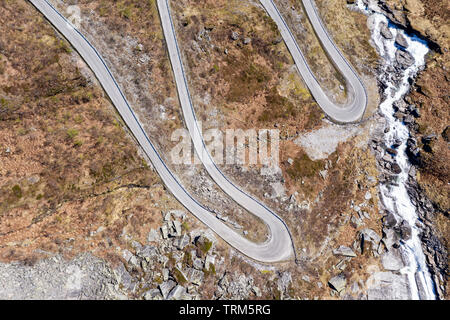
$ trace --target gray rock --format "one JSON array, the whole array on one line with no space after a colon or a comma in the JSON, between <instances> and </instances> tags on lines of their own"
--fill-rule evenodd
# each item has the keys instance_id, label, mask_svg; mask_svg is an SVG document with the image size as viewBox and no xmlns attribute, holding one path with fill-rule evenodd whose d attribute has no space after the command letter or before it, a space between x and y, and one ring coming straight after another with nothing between
<instances>
[{"instance_id":1,"label":"gray rock","mask_svg":"<svg viewBox=\"0 0 450 320\"><path fill-rule=\"evenodd\" d=\"M161 228L161 231L163 239L167 239L168 237L168 233L169 231L167 225L163 225Z\"/></svg>"},{"instance_id":2,"label":"gray rock","mask_svg":"<svg viewBox=\"0 0 450 320\"><path fill-rule=\"evenodd\" d=\"M202 270L204 266L203 261L199 258L195 257L197 258L194 258L193 263L193 267L198 270Z\"/></svg>"},{"instance_id":3,"label":"gray rock","mask_svg":"<svg viewBox=\"0 0 450 320\"><path fill-rule=\"evenodd\" d=\"M380 25L380 32L383 37L387 39L392 39L393 37L392 33L391 32L388 27L388 26L385 22L381 22Z\"/></svg>"},{"instance_id":4,"label":"gray rock","mask_svg":"<svg viewBox=\"0 0 450 320\"><path fill-rule=\"evenodd\" d=\"M309 276L305 275L303 275L301 279L304 281L309 283L310 281L310 280Z\"/></svg>"},{"instance_id":5,"label":"gray rock","mask_svg":"<svg viewBox=\"0 0 450 320\"><path fill-rule=\"evenodd\" d=\"M167 299L168 296L171 291L176 285L175 281L171 280L164 282L158 286L161 293L164 299Z\"/></svg>"},{"instance_id":6,"label":"gray rock","mask_svg":"<svg viewBox=\"0 0 450 320\"><path fill-rule=\"evenodd\" d=\"M401 275L395 274L391 272L376 272L369 277L366 283L367 289L367 296L368 300L407 300L411 299L410 290L408 282L406 275Z\"/></svg>"},{"instance_id":7,"label":"gray rock","mask_svg":"<svg viewBox=\"0 0 450 320\"><path fill-rule=\"evenodd\" d=\"M148 235L147 241L150 242L156 242L160 240L161 239L161 235L156 231L158 230L152 229L151 229Z\"/></svg>"},{"instance_id":8,"label":"gray rock","mask_svg":"<svg viewBox=\"0 0 450 320\"><path fill-rule=\"evenodd\" d=\"M153 258L157 256L158 256L158 250L155 246L147 245L142 247L136 252L138 256L144 259L148 262Z\"/></svg>"},{"instance_id":9,"label":"gray rock","mask_svg":"<svg viewBox=\"0 0 450 320\"><path fill-rule=\"evenodd\" d=\"M347 281L344 274L340 274L330 279L328 283L332 289L337 290L335 291L340 292L344 289L345 289Z\"/></svg>"},{"instance_id":10,"label":"gray rock","mask_svg":"<svg viewBox=\"0 0 450 320\"><path fill-rule=\"evenodd\" d=\"M198 286L202 284L204 276L204 274L202 271L191 268L188 272L188 277L190 282Z\"/></svg>"},{"instance_id":11,"label":"gray rock","mask_svg":"<svg viewBox=\"0 0 450 320\"><path fill-rule=\"evenodd\" d=\"M277 283L277 284L279 291L284 292L286 291L292 281L292 277L290 272L283 272Z\"/></svg>"},{"instance_id":12,"label":"gray rock","mask_svg":"<svg viewBox=\"0 0 450 320\"><path fill-rule=\"evenodd\" d=\"M173 222L173 226L177 237L180 237L182 232L181 224L178 220L174 220Z\"/></svg>"},{"instance_id":13,"label":"gray rock","mask_svg":"<svg viewBox=\"0 0 450 320\"><path fill-rule=\"evenodd\" d=\"M328 174L328 170L323 170L319 171L319 174L321 178L326 179L326 178Z\"/></svg>"},{"instance_id":14,"label":"gray rock","mask_svg":"<svg viewBox=\"0 0 450 320\"><path fill-rule=\"evenodd\" d=\"M146 300L162 300L163 297L158 289L151 289L145 293L144 298Z\"/></svg>"},{"instance_id":15,"label":"gray rock","mask_svg":"<svg viewBox=\"0 0 450 320\"><path fill-rule=\"evenodd\" d=\"M165 268L162 271L163 277L163 281L168 281L169 279L169 269Z\"/></svg>"},{"instance_id":16,"label":"gray rock","mask_svg":"<svg viewBox=\"0 0 450 320\"><path fill-rule=\"evenodd\" d=\"M178 249L182 250L190 243L190 239L189 235L185 234L184 234L179 241L178 245Z\"/></svg>"},{"instance_id":17,"label":"gray rock","mask_svg":"<svg viewBox=\"0 0 450 320\"><path fill-rule=\"evenodd\" d=\"M233 31L231 34L231 39L235 41L239 39L240 36L238 32Z\"/></svg>"},{"instance_id":18,"label":"gray rock","mask_svg":"<svg viewBox=\"0 0 450 320\"><path fill-rule=\"evenodd\" d=\"M354 281L351 286L351 292L354 294L358 293L360 290L360 288L357 282L355 281Z\"/></svg>"},{"instance_id":19,"label":"gray rock","mask_svg":"<svg viewBox=\"0 0 450 320\"><path fill-rule=\"evenodd\" d=\"M395 42L396 44L401 46L405 48L408 48L408 44L406 40L402 34L401 33L397 33L395 40Z\"/></svg>"},{"instance_id":20,"label":"gray rock","mask_svg":"<svg viewBox=\"0 0 450 320\"><path fill-rule=\"evenodd\" d=\"M386 248L389 250L392 248L395 248L399 246L399 242L400 238L398 234L392 229L388 228L384 228L383 231L384 235L383 239L383 243L384 243Z\"/></svg>"},{"instance_id":21,"label":"gray rock","mask_svg":"<svg viewBox=\"0 0 450 320\"><path fill-rule=\"evenodd\" d=\"M397 221L393 213L389 212L383 219L383 224L388 228L392 228L396 226L397 225Z\"/></svg>"},{"instance_id":22,"label":"gray rock","mask_svg":"<svg viewBox=\"0 0 450 320\"><path fill-rule=\"evenodd\" d=\"M409 53L405 51L399 50L397 50L395 55L396 59L396 61L400 64L403 69L405 69L413 65L415 61L414 57Z\"/></svg>"},{"instance_id":23,"label":"gray rock","mask_svg":"<svg viewBox=\"0 0 450 320\"><path fill-rule=\"evenodd\" d=\"M411 238L412 230L411 225L410 227L409 223L405 220L404 219L398 228L402 239L404 240L408 240Z\"/></svg>"},{"instance_id":24,"label":"gray rock","mask_svg":"<svg viewBox=\"0 0 450 320\"><path fill-rule=\"evenodd\" d=\"M178 285L174 287L167 296L166 300L178 300L182 298L185 293L186 295L186 289L183 287L179 285Z\"/></svg>"},{"instance_id":25,"label":"gray rock","mask_svg":"<svg viewBox=\"0 0 450 320\"><path fill-rule=\"evenodd\" d=\"M397 271L404 267L404 264L398 250L391 250L381 255L381 261L383 266L385 270L392 271Z\"/></svg>"},{"instance_id":26,"label":"gray rock","mask_svg":"<svg viewBox=\"0 0 450 320\"><path fill-rule=\"evenodd\" d=\"M342 245L338 248L333 250L333 254L336 255L340 255L348 257L356 257L356 255L351 248Z\"/></svg>"},{"instance_id":27,"label":"gray rock","mask_svg":"<svg viewBox=\"0 0 450 320\"><path fill-rule=\"evenodd\" d=\"M122 252L122 256L127 263L133 256L133 255L129 250L125 249Z\"/></svg>"},{"instance_id":28,"label":"gray rock","mask_svg":"<svg viewBox=\"0 0 450 320\"><path fill-rule=\"evenodd\" d=\"M246 46L247 45L251 43L251 39L247 37L247 38L244 39L243 42Z\"/></svg>"}]
</instances>

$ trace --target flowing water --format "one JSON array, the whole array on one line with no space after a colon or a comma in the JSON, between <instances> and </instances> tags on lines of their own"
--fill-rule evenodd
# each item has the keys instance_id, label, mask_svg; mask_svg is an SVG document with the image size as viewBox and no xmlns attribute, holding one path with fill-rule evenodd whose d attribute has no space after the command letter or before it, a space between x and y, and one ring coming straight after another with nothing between
<instances>
[{"instance_id":1,"label":"flowing water","mask_svg":"<svg viewBox=\"0 0 450 320\"><path fill-rule=\"evenodd\" d=\"M426 42L415 36L409 35L401 29L392 24L379 10L376 6L366 6L359 0L356 5L368 16L368 24L372 26L372 39L377 47L378 52L385 61L384 72L379 78L386 86L384 93L385 99L380 106L380 110L386 120L389 130L385 135L385 146L392 146L396 141L401 143L397 149L398 154L393 158L403 171L397 176L395 183L386 183L380 186L382 200L388 210L393 213L398 221L406 220L412 228L412 235L410 239L402 242L401 249L403 258L406 265L400 272L407 275L411 292L411 299L436 299L434 287L425 259L420 240L420 231L416 224L419 218L415 208L408 195L406 185L411 165L405 152L407 139L410 137L408 127L395 118L393 104L404 96L410 89L409 80L416 76L417 72L425 66L425 56L429 50ZM402 33L408 44L408 48L403 50L407 51L414 57L415 61L413 65L403 71L402 77L396 84L390 79L388 70L392 70L396 60L395 53L399 49L395 42L396 33ZM380 32L381 22L386 23L393 36L390 40L385 39Z\"/></svg>"}]
</instances>

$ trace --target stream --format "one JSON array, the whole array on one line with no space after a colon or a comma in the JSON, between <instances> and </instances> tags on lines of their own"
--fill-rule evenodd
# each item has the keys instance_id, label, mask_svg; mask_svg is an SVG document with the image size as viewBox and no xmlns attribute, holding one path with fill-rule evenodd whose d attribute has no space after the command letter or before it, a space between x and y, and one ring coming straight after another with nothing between
<instances>
[{"instance_id":1,"label":"stream","mask_svg":"<svg viewBox=\"0 0 450 320\"><path fill-rule=\"evenodd\" d=\"M410 35L392 23L381 11L376 5L366 5L360 0L356 2L358 9L368 16L368 25L372 25L372 39L380 56L384 59L383 71L379 79L386 87L384 91L385 100L380 104L379 109L386 120L386 124L389 129L384 136L386 146L395 148L398 152L393 158L402 170L397 176L395 182L380 184L381 199L388 211L392 212L398 221L406 220L412 228L411 239L402 242L400 248L404 262L406 266L399 271L407 276L411 295L411 299L422 299L427 300L436 299L434 285L427 266L420 239L420 229L415 225L419 218L416 209L408 195L406 185L411 165L406 154L407 141L410 136L408 127L394 117L394 103L403 98L410 88L410 82L425 65L425 57L429 50L426 42L414 35ZM392 80L392 75L396 62L396 50L404 50L414 58L414 64L404 69L400 79ZM399 32L407 42L407 49L394 42L396 37ZM386 38L380 33L384 22L392 35L391 39Z\"/></svg>"}]
</instances>

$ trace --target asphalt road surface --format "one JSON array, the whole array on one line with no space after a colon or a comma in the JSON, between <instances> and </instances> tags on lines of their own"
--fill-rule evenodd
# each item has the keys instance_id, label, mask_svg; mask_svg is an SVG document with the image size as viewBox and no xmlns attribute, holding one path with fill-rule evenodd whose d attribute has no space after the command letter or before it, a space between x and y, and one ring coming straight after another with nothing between
<instances>
[{"instance_id":1,"label":"asphalt road surface","mask_svg":"<svg viewBox=\"0 0 450 320\"><path fill-rule=\"evenodd\" d=\"M294 256L292 243L289 232L284 222L263 205L235 187L228 190L240 203L249 202L245 207L252 213L260 217L268 226L270 235L267 241L263 243L254 243L239 234L219 220L192 197L183 187L179 181L166 165L159 155L156 149L146 134L102 57L83 35L77 30L46 0L29 0L52 24L71 44L95 74L105 91L142 148L147 155L166 186L175 197L192 213L228 243L245 255L255 260L263 262L270 263L289 260ZM214 177L220 181L229 181L224 177ZM181 101L187 100L187 96L180 96ZM220 185L225 191L230 182L223 186ZM191 121L188 126L194 125Z\"/></svg>"},{"instance_id":2,"label":"asphalt road surface","mask_svg":"<svg viewBox=\"0 0 450 320\"><path fill-rule=\"evenodd\" d=\"M253 243L237 233L215 217L215 215L207 210L190 195L160 157L156 149L146 134L102 57L83 35L76 29L46 0L29 0L54 26L68 40L90 67L140 145L152 162L154 167L169 190L186 208L227 242L241 252L251 258L263 262L269 263L288 260L294 256L292 238L286 225L280 217L255 198L243 191L229 180L216 166L205 146L200 128L197 123L187 83L171 17L168 0L158 0L158 7L171 61L183 114L197 153L209 174L222 190L241 206L264 221L270 232L268 240L263 243ZM276 23L293 57L299 71L312 94L325 113L336 121L345 123L358 121L364 113L367 103L367 96L364 86L357 75L330 38L319 17L312 1L303 0L307 14L323 46L345 79L349 96L348 103L342 106L334 104L323 91L306 62L293 36L272 0L260 0L267 12Z\"/></svg>"}]
</instances>

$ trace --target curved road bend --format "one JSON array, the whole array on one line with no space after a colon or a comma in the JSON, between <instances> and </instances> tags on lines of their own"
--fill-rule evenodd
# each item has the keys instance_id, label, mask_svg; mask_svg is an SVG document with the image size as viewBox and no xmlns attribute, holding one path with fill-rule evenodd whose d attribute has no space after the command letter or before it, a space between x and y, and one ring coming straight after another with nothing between
<instances>
[{"instance_id":1,"label":"curved road bend","mask_svg":"<svg viewBox=\"0 0 450 320\"><path fill-rule=\"evenodd\" d=\"M334 64L345 79L349 98L346 104L342 105L338 105L331 101L325 93L310 68L293 35L278 9L272 0L259 0L269 15L276 23L301 75L315 100L327 115L335 121L341 123L350 123L359 121L362 117L367 106L368 99L366 90L362 81L334 43L327 31L318 13L313 0L302 0L306 13L324 49Z\"/></svg>"},{"instance_id":2,"label":"curved road bend","mask_svg":"<svg viewBox=\"0 0 450 320\"><path fill-rule=\"evenodd\" d=\"M169 190L185 207L229 244L252 259L267 263L285 261L293 257L293 247L288 229L282 220L263 205L249 196L233 185L217 169L211 170L211 166L206 166L215 176L213 177L224 184L219 187L232 194L234 199L244 206L249 211L262 219L267 225L270 231L270 238L265 243L256 243L249 241L221 222L192 197L183 187L175 176L166 165L146 134L102 57L83 35L75 28L46 0L29 0L73 46L91 69L98 79L105 91L142 148L151 160L154 167ZM180 99L186 104L190 96L180 95ZM195 122L195 118L185 122L192 128ZM180 75L181 69L175 69L173 73ZM202 141L200 134L194 141Z\"/></svg>"}]
</instances>

